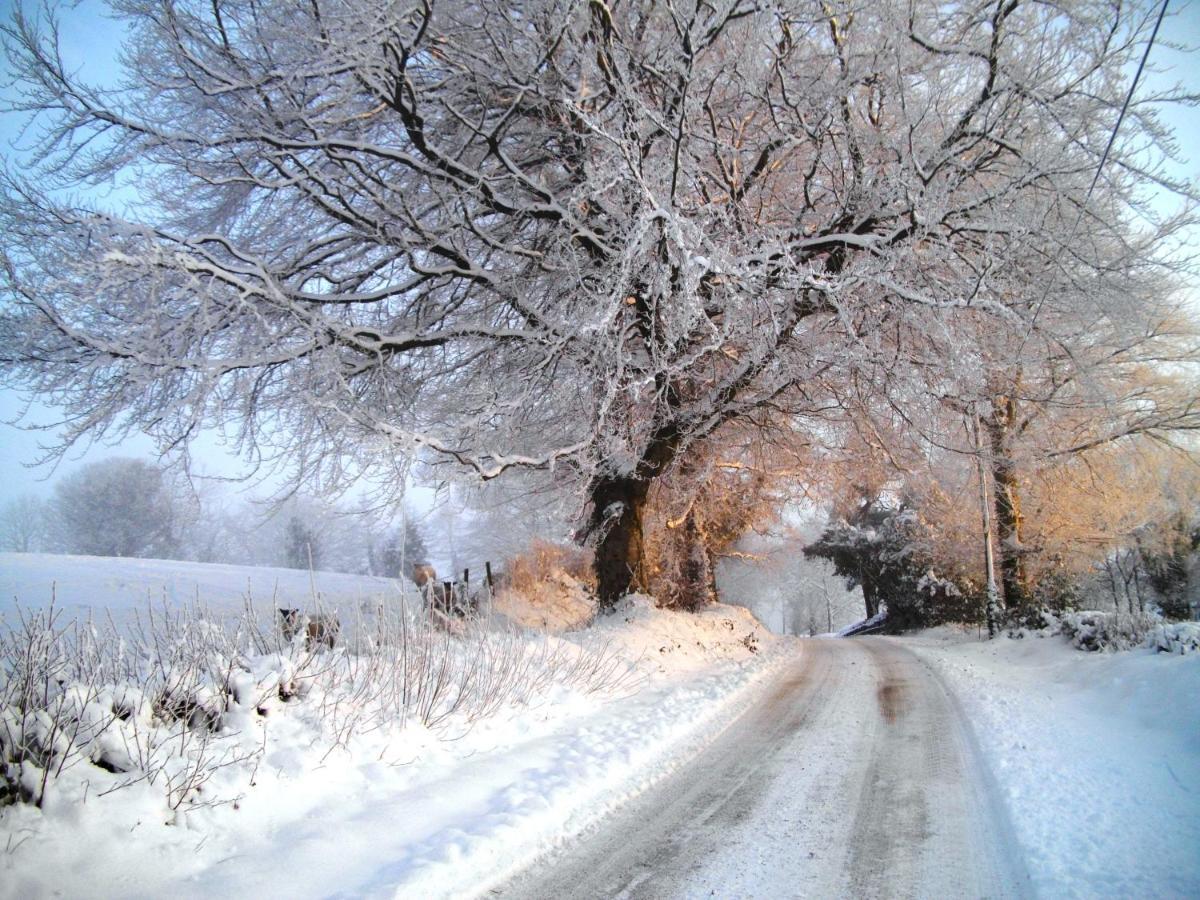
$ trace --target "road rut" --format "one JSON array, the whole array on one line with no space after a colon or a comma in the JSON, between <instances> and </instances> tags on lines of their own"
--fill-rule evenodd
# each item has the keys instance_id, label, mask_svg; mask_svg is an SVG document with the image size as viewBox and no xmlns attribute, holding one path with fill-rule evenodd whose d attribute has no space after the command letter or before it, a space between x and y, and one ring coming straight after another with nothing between
<instances>
[{"instance_id":1,"label":"road rut","mask_svg":"<svg viewBox=\"0 0 1200 900\"><path fill-rule=\"evenodd\" d=\"M1029 895L1010 829L988 779L959 706L934 673L895 639L799 640L796 658L750 708L707 748L661 782L492 895L514 898L618 897L623 898L939 897L1019 897Z\"/></svg>"}]
</instances>

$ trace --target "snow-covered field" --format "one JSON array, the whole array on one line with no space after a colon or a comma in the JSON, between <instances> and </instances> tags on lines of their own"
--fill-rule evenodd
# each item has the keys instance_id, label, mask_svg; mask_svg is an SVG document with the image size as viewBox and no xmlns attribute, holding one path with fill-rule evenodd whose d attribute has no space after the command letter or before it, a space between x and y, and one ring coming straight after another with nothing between
<instances>
[{"instance_id":1,"label":"snow-covered field","mask_svg":"<svg viewBox=\"0 0 1200 900\"><path fill-rule=\"evenodd\" d=\"M398 597L402 582L392 579L329 572L164 560L14 553L0 553L0 611L10 609L15 597L24 607L44 607L52 601L71 618L91 613L101 616L110 614L121 621L151 605L179 605L198 601L215 614L240 612L247 601L267 612L273 607L311 609L315 590L323 607L348 613L365 602L392 601Z\"/></svg>"},{"instance_id":2,"label":"snow-covered field","mask_svg":"<svg viewBox=\"0 0 1200 900\"><path fill-rule=\"evenodd\" d=\"M1170 655L1143 649L1112 653L1086 653L1073 649L1058 636L980 641L975 632L944 628L901 639L940 671L965 708L1009 813L1037 893L1046 897L1200 897L1200 654Z\"/></svg>"},{"instance_id":3,"label":"snow-covered field","mask_svg":"<svg viewBox=\"0 0 1200 900\"><path fill-rule=\"evenodd\" d=\"M224 753L230 761L174 812L164 798L165 771L155 784L144 781L107 792L130 777L81 761L48 789L42 809L19 803L0 812L0 897L78 896L101 897L214 896L460 896L480 893L576 833L712 741L740 712L782 658L756 620L741 608L715 607L698 616L666 613L637 598L590 630L555 636L524 633L497 647L541 660L603 656L629 677L535 682L521 703L511 702L473 722L456 712L433 728L413 718L358 727L348 739L337 730L360 700L350 690L336 694L318 677L310 694L285 703L273 696L256 714L254 703L235 702L206 753ZM238 587L272 575L231 567L97 560L90 590L87 561L74 560L67 580L79 593L58 596L61 605L130 607L126 592L141 596L161 579L191 601L198 583L201 602L239 604ZM270 679L287 658L277 653L251 658L239 679ZM29 569L4 576L14 584L38 587ZM136 732L138 714L113 725L114 733ZM307 573L298 581L278 577L281 590L302 589ZM29 564L36 570L59 560L46 556ZM345 586L350 599L370 581ZM465 639L444 634L442 641L456 646ZM322 592L338 589L332 580L318 584Z\"/></svg>"}]
</instances>

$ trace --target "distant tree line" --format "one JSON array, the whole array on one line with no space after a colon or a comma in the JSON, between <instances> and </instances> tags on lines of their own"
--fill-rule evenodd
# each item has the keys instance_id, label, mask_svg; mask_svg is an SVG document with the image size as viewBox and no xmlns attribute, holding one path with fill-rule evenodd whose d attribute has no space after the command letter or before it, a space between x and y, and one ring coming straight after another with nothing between
<instances>
[{"instance_id":1,"label":"distant tree line","mask_svg":"<svg viewBox=\"0 0 1200 900\"><path fill-rule=\"evenodd\" d=\"M409 514L393 518L373 510L355 509L312 498L294 497L276 507L244 500L232 501L216 492L199 492L152 463L138 459L116 457L93 462L63 478L47 500L29 494L10 500L0 510L0 547L7 551L64 553L99 556L180 559L210 562L320 569L393 577L407 573L413 563L427 562L429 553L418 525Z\"/></svg>"}]
</instances>

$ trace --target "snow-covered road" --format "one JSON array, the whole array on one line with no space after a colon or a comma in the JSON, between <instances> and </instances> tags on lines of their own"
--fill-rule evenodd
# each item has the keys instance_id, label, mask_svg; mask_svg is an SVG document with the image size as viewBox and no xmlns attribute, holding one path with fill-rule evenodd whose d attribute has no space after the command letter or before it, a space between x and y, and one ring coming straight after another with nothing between
<instances>
[{"instance_id":1,"label":"snow-covered road","mask_svg":"<svg viewBox=\"0 0 1200 900\"><path fill-rule=\"evenodd\" d=\"M888 639L808 640L770 690L697 757L574 842L556 858L547 859L497 893L510 898L579 897L1001 897L1027 895L1028 878L1013 861L1020 857L959 706L931 669L905 647Z\"/></svg>"}]
</instances>

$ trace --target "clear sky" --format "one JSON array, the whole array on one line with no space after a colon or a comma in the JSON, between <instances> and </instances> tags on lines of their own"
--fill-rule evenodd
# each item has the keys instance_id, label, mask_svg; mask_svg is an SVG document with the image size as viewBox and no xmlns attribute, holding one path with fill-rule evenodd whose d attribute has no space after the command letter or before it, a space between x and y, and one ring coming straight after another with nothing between
<instances>
[{"instance_id":1,"label":"clear sky","mask_svg":"<svg viewBox=\"0 0 1200 900\"><path fill-rule=\"evenodd\" d=\"M81 448L56 467L31 465L38 459L41 436L6 424L26 413L26 399L0 389L0 503L25 492L47 494L56 479L91 460L114 454L153 457L155 448L145 436L127 440L117 447ZM94 82L111 83L120 75L116 57L123 29L105 16L105 4L96 0L87 0L61 9L63 51L68 63ZM1180 82L1200 94L1200 55L1180 53L1169 45L1200 46L1200 0L1184 4L1175 0L1151 56L1152 71L1144 79L1147 90ZM1179 108L1168 113L1186 161L1180 168L1180 174L1200 179L1200 110ZM222 448L216 435L203 435L192 449L204 473L233 476L241 470L239 461ZM0 155L10 164L21 159L20 118L0 113ZM42 424L54 421L53 411L35 402L28 406L25 424ZM13 0L0 0L0 13L6 20L12 12ZM5 82L9 81L6 61L0 60ZM0 96L11 96L7 87L0 87ZM119 202L120 195L108 196L108 202Z\"/></svg>"},{"instance_id":2,"label":"clear sky","mask_svg":"<svg viewBox=\"0 0 1200 900\"><path fill-rule=\"evenodd\" d=\"M49 466L29 467L40 457L39 444L47 436L15 428L9 423L26 413L27 400L11 391L0 390L0 488L0 501L25 492L46 493L54 479L89 461L107 455L153 456L154 450L151 440L143 437L128 441L118 448L84 448L54 469ZM96 0L85 0L77 6L61 10L63 54L69 63L89 79L110 84L118 77L117 51L122 35L122 27L104 15L104 5ZM27 141L20 136L26 117L10 113L0 113L0 152L7 166L19 161ZM27 425L49 424L56 419L53 410L34 402L22 420ZM3 81L0 96L11 100L11 73L6 59L0 59ZM0 13L6 21L10 18L15 4L10 0L0 0Z\"/></svg>"}]
</instances>

